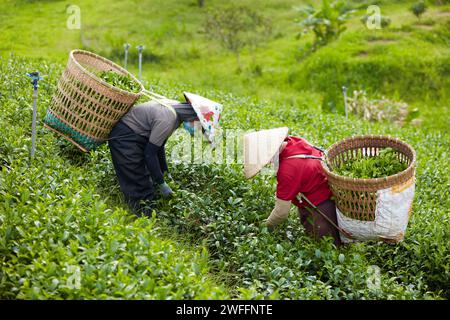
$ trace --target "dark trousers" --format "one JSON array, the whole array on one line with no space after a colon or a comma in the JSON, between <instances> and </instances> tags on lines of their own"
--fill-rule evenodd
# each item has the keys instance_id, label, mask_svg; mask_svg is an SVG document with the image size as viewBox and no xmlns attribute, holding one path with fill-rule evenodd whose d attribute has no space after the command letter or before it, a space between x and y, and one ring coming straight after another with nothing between
<instances>
[{"instance_id":1,"label":"dark trousers","mask_svg":"<svg viewBox=\"0 0 450 320\"><path fill-rule=\"evenodd\" d=\"M145 211L149 209L149 205L154 196L154 187L148 170L146 166L144 153L145 147L148 142L146 137L141 136L135 133L125 124L119 121L112 130L109 137L110 139L108 143L110 150L115 171L118 178L121 190L123 193L127 202L131 207L134 212L140 211L145 214L150 213Z\"/></svg>"},{"instance_id":2,"label":"dark trousers","mask_svg":"<svg viewBox=\"0 0 450 320\"><path fill-rule=\"evenodd\" d=\"M308 207L306 208L299 208L299 213L301 222L308 234L317 239L327 236L331 236L334 240L335 245L340 246L341 242L338 230L320 214L312 208ZM335 203L331 200L327 200L316 206L332 221L337 225L337 220Z\"/></svg>"}]
</instances>

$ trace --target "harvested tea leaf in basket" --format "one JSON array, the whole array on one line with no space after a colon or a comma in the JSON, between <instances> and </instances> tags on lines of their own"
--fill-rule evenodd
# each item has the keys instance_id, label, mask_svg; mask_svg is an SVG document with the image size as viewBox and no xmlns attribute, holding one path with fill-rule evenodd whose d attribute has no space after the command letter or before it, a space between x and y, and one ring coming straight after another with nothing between
<instances>
[{"instance_id":1,"label":"harvested tea leaf in basket","mask_svg":"<svg viewBox=\"0 0 450 320\"><path fill-rule=\"evenodd\" d=\"M101 78L101 79L115 87L119 88L126 91L135 93L139 93L141 88L139 84L130 77L129 76L120 74L113 71L103 71L96 74Z\"/></svg>"},{"instance_id":2,"label":"harvested tea leaf in basket","mask_svg":"<svg viewBox=\"0 0 450 320\"><path fill-rule=\"evenodd\" d=\"M381 150L377 156L365 157L361 157L344 162L341 166L335 168L335 173L344 176L355 178L368 179L385 177L393 175L406 169L408 164L400 162L397 154L393 148L386 148Z\"/></svg>"}]
</instances>

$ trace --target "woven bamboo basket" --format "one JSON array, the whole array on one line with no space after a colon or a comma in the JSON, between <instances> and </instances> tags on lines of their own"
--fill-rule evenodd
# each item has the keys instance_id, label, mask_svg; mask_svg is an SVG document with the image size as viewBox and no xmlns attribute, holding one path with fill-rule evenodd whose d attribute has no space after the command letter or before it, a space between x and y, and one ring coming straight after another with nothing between
<instances>
[{"instance_id":1,"label":"woven bamboo basket","mask_svg":"<svg viewBox=\"0 0 450 320\"><path fill-rule=\"evenodd\" d=\"M131 108L145 90L142 84L131 74L126 70L109 60L93 53L82 50L72 50L66 68L58 81L57 88L44 120L44 126L56 132L71 142L83 151L87 152L103 143L107 139L110 132L119 119ZM141 93L128 92L107 83L95 75L91 70L98 71L112 71L129 76L141 86Z\"/></svg>"},{"instance_id":2,"label":"woven bamboo basket","mask_svg":"<svg viewBox=\"0 0 450 320\"><path fill-rule=\"evenodd\" d=\"M376 219L377 193L379 190L393 188L411 183L415 179L416 156L415 152L411 146L400 140L392 137L382 136L367 135L347 138L332 145L326 152L326 161L321 162L328 179L328 181L336 202L336 206L342 214L352 219L363 221L373 221ZM407 169L394 175L386 177L373 179L359 179L341 176L332 171L344 162L360 157L372 157L378 155L379 151L388 147L392 148L395 152L400 162L407 164Z\"/></svg>"}]
</instances>

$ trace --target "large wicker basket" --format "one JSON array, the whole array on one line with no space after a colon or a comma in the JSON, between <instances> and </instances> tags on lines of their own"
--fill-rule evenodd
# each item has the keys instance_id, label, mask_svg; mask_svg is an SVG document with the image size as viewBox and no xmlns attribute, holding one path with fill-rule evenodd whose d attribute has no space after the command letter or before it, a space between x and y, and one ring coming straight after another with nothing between
<instances>
[{"instance_id":1,"label":"large wicker basket","mask_svg":"<svg viewBox=\"0 0 450 320\"><path fill-rule=\"evenodd\" d=\"M44 126L56 132L71 142L83 151L86 152L96 147L105 141L116 122L127 112L139 98L144 88L140 82L131 74L121 67L109 60L90 52L81 50L72 50L70 54L67 66L57 84L57 88L44 120ZM104 71L108 70L129 76L141 86L141 93L128 92L107 83L95 75L92 71Z\"/></svg>"},{"instance_id":2,"label":"large wicker basket","mask_svg":"<svg viewBox=\"0 0 450 320\"><path fill-rule=\"evenodd\" d=\"M411 213L412 198L410 188L414 194L414 185L416 161L415 151L406 143L398 139L385 136L366 135L347 138L332 145L326 152L326 160L321 163L327 176L331 190L335 198L339 221L339 215L348 222L356 222L356 224L349 224L358 229L358 220L359 226L372 230L367 232L376 233L380 226L380 221L377 221L377 215L383 210L383 214L406 215L408 220ZM394 175L382 178L370 179L359 179L341 176L332 171L344 162L360 157L372 157L378 155L379 151L388 147L395 151L400 162L407 164L407 169ZM385 235L376 234L370 235L378 239L397 242L403 238L405 226L399 226L403 231L393 236L384 227ZM395 199L402 199L400 194L409 187L408 203L406 207L401 204L396 208ZM385 189L393 196L389 198L390 203L381 203L381 197L386 197ZM404 218L389 221L390 224L404 222ZM357 234L359 230L347 230L351 233ZM396 212L401 210L409 212ZM401 197L396 198L397 193Z\"/></svg>"}]
</instances>

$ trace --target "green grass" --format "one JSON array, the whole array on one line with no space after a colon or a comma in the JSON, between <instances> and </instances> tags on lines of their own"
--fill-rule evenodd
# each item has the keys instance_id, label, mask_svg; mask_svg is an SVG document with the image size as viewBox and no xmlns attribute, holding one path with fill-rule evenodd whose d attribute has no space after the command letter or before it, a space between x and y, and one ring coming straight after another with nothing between
<instances>
[{"instance_id":1,"label":"green grass","mask_svg":"<svg viewBox=\"0 0 450 320\"><path fill-rule=\"evenodd\" d=\"M196 7L196 1L151 1L111 2L107 0L93 2L80 0L82 30L68 30L65 26L68 15L64 12L69 1L3 1L0 13L1 22L0 54L7 55L11 52L21 55L46 58L65 63L68 51L75 48L83 48L96 52L122 64L124 42L132 43L129 65L131 72L137 73L137 44L144 44L144 78L154 83L162 82L171 85L179 81L191 83L195 89L218 89L238 95L255 96L278 103L286 103L295 107L311 97L313 108L320 106L324 97L331 96L338 106L338 111L342 112L342 95L339 89L345 84L350 90L365 89L373 96L383 95L408 102L412 109L419 108L425 126L444 129L448 126L448 120L437 115L448 112L449 63L450 47L448 5L430 7L421 20L434 22L425 29L408 9L413 1L379 1L382 13L392 19L391 27L381 30L367 30L358 19L365 13L364 6L356 12L349 24L349 28L340 39L313 54L304 57L305 45L312 40L310 36L300 40L295 38L299 31L295 21L299 18L296 8L303 2L290 0L261 2L252 0L241 1L261 12L272 20L274 28L273 36L253 52L245 49L242 55L243 69L238 73L235 57L223 49L213 40L207 40L201 32L206 12L221 5L221 1L207 1L204 9Z\"/></svg>"}]
</instances>

